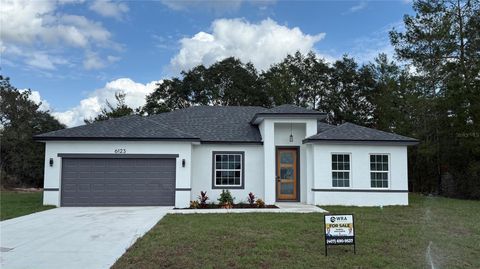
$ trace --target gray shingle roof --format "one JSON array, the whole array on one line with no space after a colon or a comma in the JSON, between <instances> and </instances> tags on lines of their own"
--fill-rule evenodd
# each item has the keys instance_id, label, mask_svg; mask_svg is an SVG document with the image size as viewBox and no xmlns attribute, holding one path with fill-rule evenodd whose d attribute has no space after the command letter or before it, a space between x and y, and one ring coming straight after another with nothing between
<instances>
[{"instance_id":1,"label":"gray shingle roof","mask_svg":"<svg viewBox=\"0 0 480 269\"><path fill-rule=\"evenodd\" d=\"M332 126L334 125L326 126L329 124L323 124L319 125L322 131L316 134L305 139L306 142L317 141L373 141L396 142L402 142L415 143L419 141L416 139L392 133L382 131L365 127L350 123L345 123L338 126Z\"/></svg>"},{"instance_id":2,"label":"gray shingle roof","mask_svg":"<svg viewBox=\"0 0 480 269\"><path fill-rule=\"evenodd\" d=\"M151 120L165 124L179 129L200 138L202 141L213 142L261 142L261 136L258 127L250 124L250 120L255 114L267 110L263 107L245 106L196 106L188 108L150 116Z\"/></svg>"},{"instance_id":3,"label":"gray shingle roof","mask_svg":"<svg viewBox=\"0 0 480 269\"><path fill-rule=\"evenodd\" d=\"M317 123L317 132L319 133L338 127L335 125L333 125L319 121Z\"/></svg>"},{"instance_id":4,"label":"gray shingle roof","mask_svg":"<svg viewBox=\"0 0 480 269\"><path fill-rule=\"evenodd\" d=\"M284 105L273 109L251 106L197 106L145 117L137 116L129 116L51 132L38 135L33 138L40 140L153 140L166 140L199 141L207 143L223 143L230 142L253 143L261 143L261 136L257 125L252 124L251 120L257 115L271 115L277 113L281 115L311 115L315 117L323 115L323 113L289 105ZM337 126L327 124L319 121L317 125L318 134L305 139L305 142L316 141L388 141L417 142L415 139L376 130L348 123Z\"/></svg>"},{"instance_id":5,"label":"gray shingle roof","mask_svg":"<svg viewBox=\"0 0 480 269\"><path fill-rule=\"evenodd\" d=\"M250 123L255 124L259 124L263 118L268 117L286 117L284 116L293 117L311 117L321 119L325 117L325 113L296 106L294 105L286 104L282 105L256 113L251 120Z\"/></svg>"},{"instance_id":6,"label":"gray shingle roof","mask_svg":"<svg viewBox=\"0 0 480 269\"><path fill-rule=\"evenodd\" d=\"M199 140L192 135L177 129L149 119L141 116L134 115L132 116L127 116L70 128L54 131L35 136L35 139L42 140L55 140L66 139L70 140L93 139L114 139L118 138L125 139L160 139L183 140Z\"/></svg>"}]
</instances>

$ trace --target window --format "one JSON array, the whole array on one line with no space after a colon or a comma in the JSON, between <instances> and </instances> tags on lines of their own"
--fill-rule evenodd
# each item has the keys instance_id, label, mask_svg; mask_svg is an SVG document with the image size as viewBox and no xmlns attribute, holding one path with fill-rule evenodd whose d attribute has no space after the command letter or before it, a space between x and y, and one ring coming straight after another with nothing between
<instances>
[{"instance_id":1,"label":"window","mask_svg":"<svg viewBox=\"0 0 480 269\"><path fill-rule=\"evenodd\" d=\"M371 186L373 188L388 188L389 174L389 162L387 154L370 154Z\"/></svg>"},{"instance_id":2,"label":"window","mask_svg":"<svg viewBox=\"0 0 480 269\"><path fill-rule=\"evenodd\" d=\"M332 154L332 186L335 187L350 187L349 181L350 177L350 155L348 154Z\"/></svg>"},{"instance_id":3,"label":"window","mask_svg":"<svg viewBox=\"0 0 480 269\"><path fill-rule=\"evenodd\" d=\"M213 152L213 177L212 188L243 188L244 184L244 175L244 169L243 165L244 161L244 152Z\"/></svg>"}]
</instances>

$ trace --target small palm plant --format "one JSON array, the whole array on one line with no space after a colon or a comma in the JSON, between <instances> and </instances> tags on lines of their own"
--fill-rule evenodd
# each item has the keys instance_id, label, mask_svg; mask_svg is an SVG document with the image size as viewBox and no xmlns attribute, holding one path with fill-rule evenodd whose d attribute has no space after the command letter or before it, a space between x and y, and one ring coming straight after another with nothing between
<instances>
[{"instance_id":1,"label":"small palm plant","mask_svg":"<svg viewBox=\"0 0 480 269\"><path fill-rule=\"evenodd\" d=\"M207 202L209 199L208 195L207 197L207 192L201 191L199 197L198 195L199 203L201 208L206 208L207 206Z\"/></svg>"},{"instance_id":2,"label":"small palm plant","mask_svg":"<svg viewBox=\"0 0 480 269\"><path fill-rule=\"evenodd\" d=\"M247 200L250 206L251 207L255 207L255 201L256 197L255 196L251 191L248 195L248 196Z\"/></svg>"}]
</instances>

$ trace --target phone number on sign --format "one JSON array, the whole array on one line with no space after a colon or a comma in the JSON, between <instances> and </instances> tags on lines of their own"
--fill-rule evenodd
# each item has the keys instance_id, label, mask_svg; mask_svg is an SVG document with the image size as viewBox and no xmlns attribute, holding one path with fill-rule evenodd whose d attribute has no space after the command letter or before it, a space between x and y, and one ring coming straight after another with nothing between
<instances>
[{"instance_id":1,"label":"phone number on sign","mask_svg":"<svg viewBox=\"0 0 480 269\"><path fill-rule=\"evenodd\" d=\"M353 244L354 240L355 239L327 239L327 244Z\"/></svg>"}]
</instances>

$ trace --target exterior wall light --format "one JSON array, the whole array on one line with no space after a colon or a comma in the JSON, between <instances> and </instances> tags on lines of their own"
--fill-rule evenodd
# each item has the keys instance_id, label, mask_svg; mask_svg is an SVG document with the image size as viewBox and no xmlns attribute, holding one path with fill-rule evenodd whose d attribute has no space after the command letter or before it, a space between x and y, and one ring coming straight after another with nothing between
<instances>
[{"instance_id":1,"label":"exterior wall light","mask_svg":"<svg viewBox=\"0 0 480 269\"><path fill-rule=\"evenodd\" d=\"M186 160L184 159L182 159L182 167L185 167L186 163Z\"/></svg>"},{"instance_id":2,"label":"exterior wall light","mask_svg":"<svg viewBox=\"0 0 480 269\"><path fill-rule=\"evenodd\" d=\"M52 167L54 163L53 158L51 158L50 157L49 162L50 167Z\"/></svg>"},{"instance_id":3,"label":"exterior wall light","mask_svg":"<svg viewBox=\"0 0 480 269\"><path fill-rule=\"evenodd\" d=\"M291 126L291 133L289 137L289 142L293 142L293 132L292 128L293 130L292 126L292 122L290 128Z\"/></svg>"}]
</instances>

